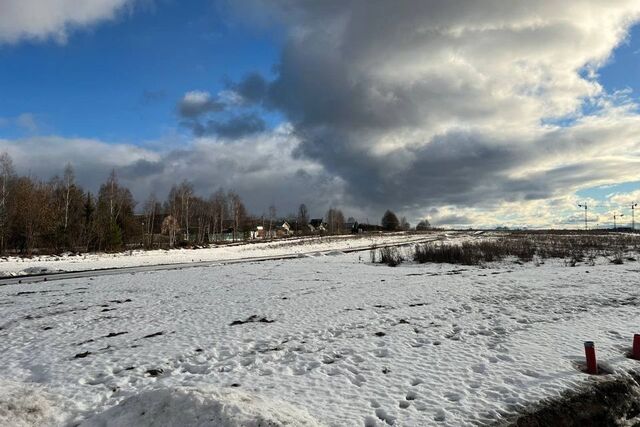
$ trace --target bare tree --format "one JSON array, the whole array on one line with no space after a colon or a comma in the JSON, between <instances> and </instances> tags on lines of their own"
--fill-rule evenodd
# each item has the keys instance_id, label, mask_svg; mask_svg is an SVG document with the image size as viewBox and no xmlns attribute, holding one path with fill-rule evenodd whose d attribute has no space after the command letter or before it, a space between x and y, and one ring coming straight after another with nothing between
<instances>
[{"instance_id":1,"label":"bare tree","mask_svg":"<svg viewBox=\"0 0 640 427\"><path fill-rule=\"evenodd\" d=\"M344 216L341 210L331 207L327 212L326 216L326 220L328 228L328 232L331 234L337 234L341 232L344 224Z\"/></svg>"},{"instance_id":2,"label":"bare tree","mask_svg":"<svg viewBox=\"0 0 640 427\"><path fill-rule=\"evenodd\" d=\"M6 249L6 241L9 225L8 204L8 200L10 193L10 186L15 173L12 160L7 152L0 153L0 252L4 253Z\"/></svg>"},{"instance_id":3,"label":"bare tree","mask_svg":"<svg viewBox=\"0 0 640 427\"><path fill-rule=\"evenodd\" d=\"M271 238L273 237L272 228L277 214L276 207L272 204L269 208L269 214L268 212L269 222L269 237Z\"/></svg>"},{"instance_id":4,"label":"bare tree","mask_svg":"<svg viewBox=\"0 0 640 427\"><path fill-rule=\"evenodd\" d=\"M188 243L190 240L190 223L189 225L190 214L189 210L192 197L194 193L193 186L189 181L185 180L180 184L179 191L181 201L182 209L182 224L185 228L185 239Z\"/></svg>"},{"instance_id":5,"label":"bare tree","mask_svg":"<svg viewBox=\"0 0 640 427\"><path fill-rule=\"evenodd\" d=\"M212 226L214 234L222 235L224 228L224 222L226 217L229 210L227 200L227 196L222 188L215 193L210 196L210 206L212 221Z\"/></svg>"},{"instance_id":6,"label":"bare tree","mask_svg":"<svg viewBox=\"0 0 640 427\"><path fill-rule=\"evenodd\" d=\"M418 231L423 231L428 230L432 227L431 226L429 222L428 219L423 219L417 224L416 229Z\"/></svg>"},{"instance_id":7,"label":"bare tree","mask_svg":"<svg viewBox=\"0 0 640 427\"><path fill-rule=\"evenodd\" d=\"M301 230L306 230L309 220L309 216L308 211L306 206L303 202L299 207L297 217L297 227Z\"/></svg>"},{"instance_id":8,"label":"bare tree","mask_svg":"<svg viewBox=\"0 0 640 427\"><path fill-rule=\"evenodd\" d=\"M144 246L149 247L153 247L153 235L155 227L155 222L156 216L160 209L159 203L154 193L152 193L144 204L143 209L145 220L144 226L145 234L147 238L143 237L142 241Z\"/></svg>"},{"instance_id":9,"label":"bare tree","mask_svg":"<svg viewBox=\"0 0 640 427\"><path fill-rule=\"evenodd\" d=\"M230 191L228 194L229 203L230 207L230 211L233 221L233 241L236 241L238 232L246 216L246 210L239 195L237 193Z\"/></svg>"},{"instance_id":10,"label":"bare tree","mask_svg":"<svg viewBox=\"0 0 640 427\"><path fill-rule=\"evenodd\" d=\"M98 195L97 214L98 220L100 227L100 240L104 245L106 249L111 250L121 248L128 237L134 234L132 229L135 228L135 235L140 229L134 225L133 212L135 205L131 192L125 187L120 186L114 169L107 180L101 187Z\"/></svg>"},{"instance_id":11,"label":"bare tree","mask_svg":"<svg viewBox=\"0 0 640 427\"><path fill-rule=\"evenodd\" d=\"M399 226L401 230L405 231L409 231L411 227L406 218L406 217L403 216L400 221L400 225Z\"/></svg>"},{"instance_id":12,"label":"bare tree","mask_svg":"<svg viewBox=\"0 0 640 427\"><path fill-rule=\"evenodd\" d=\"M75 182L75 177L73 169L71 164L67 163L64 170L63 180L64 184L65 191L64 202L64 230L66 231L68 226L70 201L71 189Z\"/></svg>"}]
</instances>

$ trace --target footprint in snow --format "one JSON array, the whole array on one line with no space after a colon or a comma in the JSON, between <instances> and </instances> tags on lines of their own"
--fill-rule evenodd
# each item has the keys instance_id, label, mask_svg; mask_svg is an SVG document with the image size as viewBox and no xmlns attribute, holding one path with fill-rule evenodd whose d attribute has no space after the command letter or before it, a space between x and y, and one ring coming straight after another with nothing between
<instances>
[{"instance_id":1,"label":"footprint in snow","mask_svg":"<svg viewBox=\"0 0 640 427\"><path fill-rule=\"evenodd\" d=\"M461 400L463 396L462 395L462 394L455 392L448 392L444 394L444 397L451 402L457 402Z\"/></svg>"},{"instance_id":2,"label":"footprint in snow","mask_svg":"<svg viewBox=\"0 0 640 427\"><path fill-rule=\"evenodd\" d=\"M471 367L472 371L476 373L480 373L481 374L486 372L487 368L488 367L484 364L476 364Z\"/></svg>"},{"instance_id":3,"label":"footprint in snow","mask_svg":"<svg viewBox=\"0 0 640 427\"><path fill-rule=\"evenodd\" d=\"M377 408L379 409L376 409L375 413L378 418L379 419L389 425L393 425L395 424L396 418L393 416L387 413L388 412L381 408Z\"/></svg>"},{"instance_id":4,"label":"footprint in snow","mask_svg":"<svg viewBox=\"0 0 640 427\"><path fill-rule=\"evenodd\" d=\"M377 427L377 423L376 418L375 418L371 416L366 416L364 422L364 427Z\"/></svg>"},{"instance_id":5,"label":"footprint in snow","mask_svg":"<svg viewBox=\"0 0 640 427\"><path fill-rule=\"evenodd\" d=\"M339 375L343 372L339 369L334 367L326 371L326 374L329 376L334 376Z\"/></svg>"},{"instance_id":6,"label":"footprint in snow","mask_svg":"<svg viewBox=\"0 0 640 427\"><path fill-rule=\"evenodd\" d=\"M434 417L434 421L439 422L444 422L446 418L446 416L445 412L441 409L437 411Z\"/></svg>"},{"instance_id":7,"label":"footprint in snow","mask_svg":"<svg viewBox=\"0 0 640 427\"><path fill-rule=\"evenodd\" d=\"M408 401L412 401L417 399L418 396L416 392L414 391L408 391L405 398Z\"/></svg>"},{"instance_id":8,"label":"footprint in snow","mask_svg":"<svg viewBox=\"0 0 640 427\"><path fill-rule=\"evenodd\" d=\"M388 349L384 348L382 348L374 350L374 354L375 356L380 358L384 358L389 356L389 352Z\"/></svg>"},{"instance_id":9,"label":"footprint in snow","mask_svg":"<svg viewBox=\"0 0 640 427\"><path fill-rule=\"evenodd\" d=\"M349 378L349 379L352 383L353 384L359 387L366 382L366 381L365 377L361 374L356 374L353 378Z\"/></svg>"},{"instance_id":10,"label":"footprint in snow","mask_svg":"<svg viewBox=\"0 0 640 427\"><path fill-rule=\"evenodd\" d=\"M366 360L361 356L356 354L357 355L353 355L351 358L352 361L357 364L360 363L364 362Z\"/></svg>"}]
</instances>

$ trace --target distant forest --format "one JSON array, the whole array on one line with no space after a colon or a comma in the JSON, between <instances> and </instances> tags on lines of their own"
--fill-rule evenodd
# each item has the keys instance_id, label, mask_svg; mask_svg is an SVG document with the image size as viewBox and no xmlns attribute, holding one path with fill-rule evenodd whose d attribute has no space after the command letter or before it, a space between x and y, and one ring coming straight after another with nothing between
<instances>
[{"instance_id":1,"label":"distant forest","mask_svg":"<svg viewBox=\"0 0 640 427\"><path fill-rule=\"evenodd\" d=\"M353 227L357 222L351 218L347 221L340 209L330 208L316 227L311 226L307 207L302 203L296 214L278 217L275 206L269 207L268 214L257 217L249 214L240 196L233 191L217 190L207 198L196 195L192 184L186 180L171 187L166 200L162 201L152 194L142 204L136 213L137 204L129 190L119 182L115 171L111 172L96 194L86 191L76 182L72 166L67 164L61 177L57 176L47 182L16 174L11 157L5 152L0 155L0 254L15 254L108 251L116 251L135 248L166 248L184 246L204 245L215 242L282 236L274 231L286 221L288 227L284 235L299 235L315 233L338 234L348 232L409 230L410 226L403 217L400 221L391 210L385 213L381 226L362 224L356 231ZM427 229L429 225L427 221L421 221L416 229ZM258 235L255 230L262 230Z\"/></svg>"}]
</instances>

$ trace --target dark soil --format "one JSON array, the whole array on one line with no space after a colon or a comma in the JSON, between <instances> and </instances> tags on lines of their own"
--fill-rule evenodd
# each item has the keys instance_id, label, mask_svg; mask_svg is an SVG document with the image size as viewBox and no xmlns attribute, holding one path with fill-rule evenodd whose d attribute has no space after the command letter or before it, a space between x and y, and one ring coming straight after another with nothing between
<instances>
[{"instance_id":1,"label":"dark soil","mask_svg":"<svg viewBox=\"0 0 640 427\"><path fill-rule=\"evenodd\" d=\"M591 384L578 391L569 392L562 398L544 401L525 413L515 416L505 422L498 423L497 426L522 427L538 427L547 426L570 427L610 427L633 426L640 427L640 372L619 376L602 377Z\"/></svg>"},{"instance_id":2,"label":"dark soil","mask_svg":"<svg viewBox=\"0 0 640 427\"><path fill-rule=\"evenodd\" d=\"M243 325L241 324L252 323L272 323L275 321L273 320L267 319L267 318L263 316L252 315L247 318L248 319L242 320L236 320L230 323L230 326Z\"/></svg>"}]
</instances>

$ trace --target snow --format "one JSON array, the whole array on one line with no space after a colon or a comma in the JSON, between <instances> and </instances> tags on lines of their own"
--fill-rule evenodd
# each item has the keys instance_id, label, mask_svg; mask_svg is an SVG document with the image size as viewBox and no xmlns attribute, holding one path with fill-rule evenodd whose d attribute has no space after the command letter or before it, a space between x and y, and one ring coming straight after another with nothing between
<instances>
[{"instance_id":1,"label":"snow","mask_svg":"<svg viewBox=\"0 0 640 427\"><path fill-rule=\"evenodd\" d=\"M259 242L225 245L194 249L152 250L148 251L136 250L117 253L63 254L59 256L51 255L24 257L11 256L0 259L0 276L16 276L56 272L144 266L198 262L235 260L245 258L311 254L315 252L331 252L335 254L347 249L367 248L373 245L383 245L424 241L425 239L456 240L465 237L461 233L451 232L435 232L431 233L410 234L402 233L334 236L326 237L307 237L284 239L271 242Z\"/></svg>"},{"instance_id":2,"label":"snow","mask_svg":"<svg viewBox=\"0 0 640 427\"><path fill-rule=\"evenodd\" d=\"M169 426L216 426L220 427L235 426L251 427L272 426L321 426L305 411L301 411L283 402L271 401L244 393L230 390L221 391L211 386L201 386L200 388L188 387L177 387L156 389L132 396L121 403L83 422L80 427L133 426L141 427L150 426L158 427Z\"/></svg>"},{"instance_id":3,"label":"snow","mask_svg":"<svg viewBox=\"0 0 640 427\"><path fill-rule=\"evenodd\" d=\"M56 425L64 422L66 415L64 407L66 403L35 386L4 380L0 380L0 426L24 427L35 425Z\"/></svg>"},{"instance_id":4,"label":"snow","mask_svg":"<svg viewBox=\"0 0 640 427\"><path fill-rule=\"evenodd\" d=\"M640 368L640 363L625 357L637 328L639 262L614 265L601 258L595 265L568 266L560 259L537 265L505 262L484 267L403 264L394 268L368 263L368 253L346 254L119 275L0 287L0 361L0 425L57 425L84 423L88 425L260 425L267 425L384 426L465 426L494 423L545 398L557 397L564 391L604 378L585 375L578 367L583 360L583 341L594 340L600 361L614 374ZM20 387L39 391L26 394Z\"/></svg>"}]
</instances>

